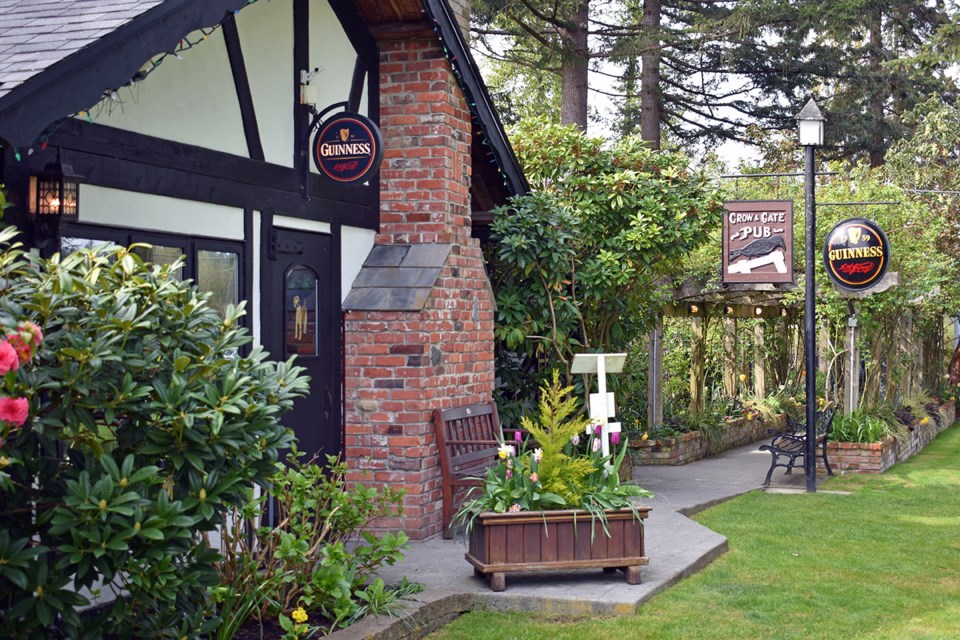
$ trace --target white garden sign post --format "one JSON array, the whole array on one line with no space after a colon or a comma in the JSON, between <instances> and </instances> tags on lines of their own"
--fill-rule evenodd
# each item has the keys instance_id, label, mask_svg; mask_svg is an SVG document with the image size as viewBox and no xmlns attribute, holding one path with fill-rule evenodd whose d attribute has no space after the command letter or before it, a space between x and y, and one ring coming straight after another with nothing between
<instances>
[{"instance_id":1,"label":"white garden sign post","mask_svg":"<svg viewBox=\"0 0 960 640\"><path fill-rule=\"evenodd\" d=\"M598 393L590 394L589 413L591 425L587 428L591 429L598 423L601 427L601 441L602 453L605 457L610 454L610 434L621 432L621 426L620 422L610 422L615 416L616 410L614 394L606 391L606 373L620 373L623 369L626 357L626 353L614 353L610 354L575 354L570 373L578 374L596 373L598 378Z\"/></svg>"}]
</instances>

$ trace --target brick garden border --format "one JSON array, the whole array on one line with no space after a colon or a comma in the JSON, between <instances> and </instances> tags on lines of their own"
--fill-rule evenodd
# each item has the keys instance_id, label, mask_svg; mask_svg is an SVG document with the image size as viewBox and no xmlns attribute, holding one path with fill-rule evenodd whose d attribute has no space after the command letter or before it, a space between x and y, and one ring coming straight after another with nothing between
<instances>
[{"instance_id":1,"label":"brick garden border","mask_svg":"<svg viewBox=\"0 0 960 640\"><path fill-rule=\"evenodd\" d=\"M708 456L708 443L700 431L694 431L680 436L645 440L633 439L628 443L634 459L638 464L651 465L684 465ZM711 453L715 454L760 440L768 436L768 429L783 430L786 426L786 416L780 413L772 422L767 422L759 417L748 419L744 417L726 423L728 427L723 431L719 448Z\"/></svg>"},{"instance_id":2,"label":"brick garden border","mask_svg":"<svg viewBox=\"0 0 960 640\"><path fill-rule=\"evenodd\" d=\"M856 443L828 441L828 458L835 473L855 473L878 474L883 473L894 465L911 457L921 450L940 433L954 424L956 417L956 401L952 400L940 406L941 421L932 419L925 425L917 424L912 431L910 439L905 442L898 441L889 436L877 443ZM822 470L822 461L818 468Z\"/></svg>"}]
</instances>

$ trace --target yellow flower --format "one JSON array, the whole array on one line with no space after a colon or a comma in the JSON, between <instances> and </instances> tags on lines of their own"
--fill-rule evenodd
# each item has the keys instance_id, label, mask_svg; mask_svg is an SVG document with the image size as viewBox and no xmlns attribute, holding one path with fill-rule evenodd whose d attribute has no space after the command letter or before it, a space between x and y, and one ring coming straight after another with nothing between
<instances>
[{"instance_id":1,"label":"yellow flower","mask_svg":"<svg viewBox=\"0 0 960 640\"><path fill-rule=\"evenodd\" d=\"M920 422L921 425L925 425L929 423L929 417L924 417Z\"/></svg>"},{"instance_id":2,"label":"yellow flower","mask_svg":"<svg viewBox=\"0 0 960 640\"><path fill-rule=\"evenodd\" d=\"M290 614L293 620L298 623L305 623L308 619L308 615L302 607L299 607Z\"/></svg>"},{"instance_id":3,"label":"yellow flower","mask_svg":"<svg viewBox=\"0 0 960 640\"><path fill-rule=\"evenodd\" d=\"M642 441L644 441L648 440L649 436L650 435L646 432L644 432L641 438Z\"/></svg>"},{"instance_id":4,"label":"yellow flower","mask_svg":"<svg viewBox=\"0 0 960 640\"><path fill-rule=\"evenodd\" d=\"M739 378L741 382L745 382L747 378L746 374L741 374L740 373Z\"/></svg>"},{"instance_id":5,"label":"yellow flower","mask_svg":"<svg viewBox=\"0 0 960 640\"><path fill-rule=\"evenodd\" d=\"M500 459L505 459L513 454L513 447L509 445L504 444L499 447L498 451L498 455Z\"/></svg>"}]
</instances>

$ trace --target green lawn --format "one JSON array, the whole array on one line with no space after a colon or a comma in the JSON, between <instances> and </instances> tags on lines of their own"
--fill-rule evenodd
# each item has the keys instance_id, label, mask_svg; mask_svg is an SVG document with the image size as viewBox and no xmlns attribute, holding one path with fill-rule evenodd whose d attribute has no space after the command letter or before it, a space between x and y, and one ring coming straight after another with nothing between
<instances>
[{"instance_id":1,"label":"green lawn","mask_svg":"<svg viewBox=\"0 0 960 640\"><path fill-rule=\"evenodd\" d=\"M729 537L730 551L706 569L643 605L636 616L569 621L545 620L529 614L469 613L429 638L433 640L484 639L576 640L633 638L760 639L820 638L921 639L960 638L960 426L943 433L919 455L880 476L848 476L819 483L821 489L853 491L852 495L815 494L781 495L753 492L697 515L697 521Z\"/></svg>"}]
</instances>

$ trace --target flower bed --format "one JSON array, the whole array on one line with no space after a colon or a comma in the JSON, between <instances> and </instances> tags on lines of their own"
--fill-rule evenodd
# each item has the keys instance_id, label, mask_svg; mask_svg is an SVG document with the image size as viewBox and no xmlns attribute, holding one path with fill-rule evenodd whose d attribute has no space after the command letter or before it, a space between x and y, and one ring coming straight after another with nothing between
<instances>
[{"instance_id":1,"label":"flower bed","mask_svg":"<svg viewBox=\"0 0 960 640\"><path fill-rule=\"evenodd\" d=\"M876 443L828 442L828 458L835 472L841 472L879 474L884 472L894 465L911 457L932 441L936 436L956 421L956 402L952 400L940 406L941 421L931 419L926 424L920 423L915 425L908 441L902 442L888 436Z\"/></svg>"},{"instance_id":2,"label":"flower bed","mask_svg":"<svg viewBox=\"0 0 960 640\"><path fill-rule=\"evenodd\" d=\"M717 453L762 439L768 436L768 429L783 430L786 425L785 414L777 415L772 424L759 417L749 419L745 417L727 422L727 428L722 431L719 442L713 448L700 431L691 432L674 437L644 440L632 439L629 443L632 454L638 463L650 465L683 465L703 458L712 453Z\"/></svg>"}]
</instances>

